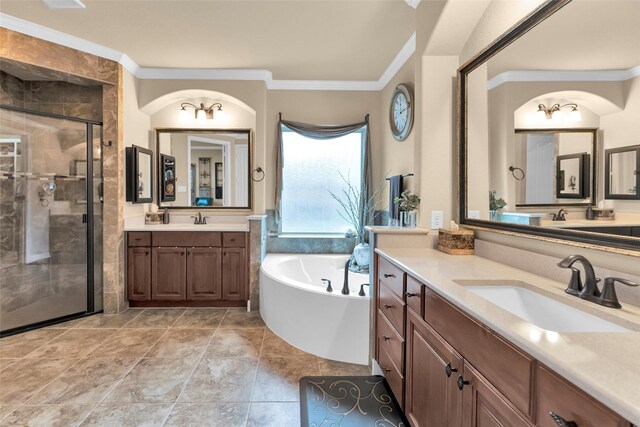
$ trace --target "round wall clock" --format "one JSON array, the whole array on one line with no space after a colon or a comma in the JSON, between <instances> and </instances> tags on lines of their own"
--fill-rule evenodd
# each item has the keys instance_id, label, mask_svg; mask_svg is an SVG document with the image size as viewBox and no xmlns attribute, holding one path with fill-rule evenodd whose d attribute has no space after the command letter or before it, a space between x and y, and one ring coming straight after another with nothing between
<instances>
[{"instance_id":1,"label":"round wall clock","mask_svg":"<svg viewBox=\"0 0 640 427\"><path fill-rule=\"evenodd\" d=\"M391 131L395 139L399 141L405 140L408 136L412 128L414 112L413 105L414 102L413 93L410 87L404 84L397 85L391 98L389 116Z\"/></svg>"}]
</instances>

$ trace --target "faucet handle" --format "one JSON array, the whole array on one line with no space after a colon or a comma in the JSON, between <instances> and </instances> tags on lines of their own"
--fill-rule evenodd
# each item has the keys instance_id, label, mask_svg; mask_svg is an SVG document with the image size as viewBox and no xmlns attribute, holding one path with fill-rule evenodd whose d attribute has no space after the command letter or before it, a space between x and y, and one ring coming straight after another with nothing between
<instances>
[{"instance_id":1,"label":"faucet handle","mask_svg":"<svg viewBox=\"0 0 640 427\"><path fill-rule=\"evenodd\" d=\"M635 287L639 286L640 284L627 279L613 277L609 277L604 280L604 284L602 289L601 298L601 304L608 307L617 308L621 308L621 304L619 303L615 289L615 283L616 281L623 284L628 286Z\"/></svg>"},{"instance_id":2,"label":"faucet handle","mask_svg":"<svg viewBox=\"0 0 640 427\"><path fill-rule=\"evenodd\" d=\"M573 295L579 295L582 290L583 290L583 286L580 274L580 270L574 267L567 267L572 270L571 277L568 286L565 290L566 293Z\"/></svg>"},{"instance_id":3,"label":"faucet handle","mask_svg":"<svg viewBox=\"0 0 640 427\"><path fill-rule=\"evenodd\" d=\"M328 292L332 292L333 290L331 284L331 280L322 278L321 280L324 286L325 284L326 286L326 291Z\"/></svg>"}]
</instances>

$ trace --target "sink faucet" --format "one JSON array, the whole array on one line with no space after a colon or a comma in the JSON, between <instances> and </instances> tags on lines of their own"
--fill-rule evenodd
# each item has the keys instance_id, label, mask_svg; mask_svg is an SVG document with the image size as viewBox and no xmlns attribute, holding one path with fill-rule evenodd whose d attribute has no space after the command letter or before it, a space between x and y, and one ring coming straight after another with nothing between
<instances>
[{"instance_id":1,"label":"sink faucet","mask_svg":"<svg viewBox=\"0 0 640 427\"><path fill-rule=\"evenodd\" d=\"M203 217L200 211L199 213L198 211L197 215L193 216L190 217L193 218L194 218L194 224L197 225L205 225L207 224L206 219L209 217L205 216Z\"/></svg>"},{"instance_id":2,"label":"sink faucet","mask_svg":"<svg viewBox=\"0 0 640 427\"><path fill-rule=\"evenodd\" d=\"M568 212L566 209L560 209L558 213L556 214L552 214L552 221L565 221L566 219L565 215L569 213Z\"/></svg>"},{"instance_id":3,"label":"sink faucet","mask_svg":"<svg viewBox=\"0 0 640 427\"><path fill-rule=\"evenodd\" d=\"M345 265L344 278L343 287L341 293L345 295L349 295L349 287L348 280L349 270L350 258L346 261Z\"/></svg>"}]
</instances>

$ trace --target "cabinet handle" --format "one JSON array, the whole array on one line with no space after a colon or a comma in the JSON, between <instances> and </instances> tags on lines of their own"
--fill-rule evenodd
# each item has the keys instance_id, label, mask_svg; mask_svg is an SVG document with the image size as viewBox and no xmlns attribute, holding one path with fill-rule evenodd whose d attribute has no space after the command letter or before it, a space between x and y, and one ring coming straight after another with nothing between
<instances>
[{"instance_id":1,"label":"cabinet handle","mask_svg":"<svg viewBox=\"0 0 640 427\"><path fill-rule=\"evenodd\" d=\"M384 274L384 276L383 274L384 278L395 278L395 275L393 274Z\"/></svg>"},{"instance_id":2,"label":"cabinet handle","mask_svg":"<svg viewBox=\"0 0 640 427\"><path fill-rule=\"evenodd\" d=\"M386 309L388 309L392 308L392 305L385 304L382 306Z\"/></svg>"},{"instance_id":3,"label":"cabinet handle","mask_svg":"<svg viewBox=\"0 0 640 427\"><path fill-rule=\"evenodd\" d=\"M386 341L390 340L390 337L386 336L383 336L383 340Z\"/></svg>"},{"instance_id":4,"label":"cabinet handle","mask_svg":"<svg viewBox=\"0 0 640 427\"><path fill-rule=\"evenodd\" d=\"M384 372L387 373L391 372L392 371L388 368L383 368Z\"/></svg>"},{"instance_id":5,"label":"cabinet handle","mask_svg":"<svg viewBox=\"0 0 640 427\"><path fill-rule=\"evenodd\" d=\"M236 239L235 238L231 238L230 241L231 242L235 242Z\"/></svg>"},{"instance_id":6,"label":"cabinet handle","mask_svg":"<svg viewBox=\"0 0 640 427\"><path fill-rule=\"evenodd\" d=\"M418 294L407 292L405 294L407 298L410 298L415 296Z\"/></svg>"},{"instance_id":7,"label":"cabinet handle","mask_svg":"<svg viewBox=\"0 0 640 427\"><path fill-rule=\"evenodd\" d=\"M148 256L149 255L149 251L145 251L145 255Z\"/></svg>"},{"instance_id":8,"label":"cabinet handle","mask_svg":"<svg viewBox=\"0 0 640 427\"><path fill-rule=\"evenodd\" d=\"M457 381L457 385L459 389L459 390L463 390L464 386L470 384L469 381L464 380L463 376L461 375L459 375Z\"/></svg>"},{"instance_id":9,"label":"cabinet handle","mask_svg":"<svg viewBox=\"0 0 640 427\"><path fill-rule=\"evenodd\" d=\"M453 371L454 372L458 372L458 369L452 367L450 362L445 367L445 372L448 378L449 377L450 377Z\"/></svg>"},{"instance_id":10,"label":"cabinet handle","mask_svg":"<svg viewBox=\"0 0 640 427\"><path fill-rule=\"evenodd\" d=\"M558 415L553 412L549 412L549 414L558 426L563 427L577 427L576 423L572 421L566 421L565 419Z\"/></svg>"}]
</instances>

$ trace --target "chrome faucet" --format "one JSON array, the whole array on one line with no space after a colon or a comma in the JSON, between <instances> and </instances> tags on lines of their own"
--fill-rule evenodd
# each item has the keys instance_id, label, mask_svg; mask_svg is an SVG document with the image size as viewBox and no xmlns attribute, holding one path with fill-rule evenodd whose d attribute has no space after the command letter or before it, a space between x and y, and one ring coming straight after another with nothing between
<instances>
[{"instance_id":1,"label":"chrome faucet","mask_svg":"<svg viewBox=\"0 0 640 427\"><path fill-rule=\"evenodd\" d=\"M348 277L349 271L349 265L351 260L350 258L346 261L345 266L344 278L343 287L341 293L345 295L348 295L350 291L349 290L349 286L348 281L349 281Z\"/></svg>"},{"instance_id":2,"label":"chrome faucet","mask_svg":"<svg viewBox=\"0 0 640 427\"><path fill-rule=\"evenodd\" d=\"M552 214L552 221L565 221L566 219L565 215L569 213L568 212L566 209L560 209L558 213L556 214Z\"/></svg>"},{"instance_id":3,"label":"chrome faucet","mask_svg":"<svg viewBox=\"0 0 640 427\"><path fill-rule=\"evenodd\" d=\"M565 292L604 306L614 308L622 308L619 302L615 290L615 281L628 286L636 287L640 284L627 279L612 277L605 278L602 293L598 288L597 284L601 279L597 279L592 265L586 258L580 255L570 255L557 264L562 268L570 268L573 272L568 286ZM580 279L580 271L576 268L572 266L577 260L581 262L586 276L584 286Z\"/></svg>"},{"instance_id":4,"label":"chrome faucet","mask_svg":"<svg viewBox=\"0 0 640 427\"><path fill-rule=\"evenodd\" d=\"M198 211L197 215L193 216L190 217L193 218L194 218L194 224L197 225L205 225L207 224L206 219L209 217L205 216L203 217L200 211L199 213Z\"/></svg>"}]
</instances>

